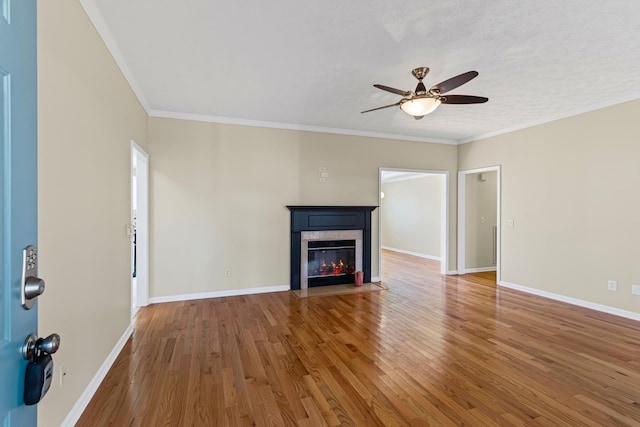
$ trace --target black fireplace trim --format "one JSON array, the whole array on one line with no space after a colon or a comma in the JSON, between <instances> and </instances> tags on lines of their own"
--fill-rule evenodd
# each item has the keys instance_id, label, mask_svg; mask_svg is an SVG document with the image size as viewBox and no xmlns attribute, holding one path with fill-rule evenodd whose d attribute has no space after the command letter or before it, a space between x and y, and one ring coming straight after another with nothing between
<instances>
[{"instance_id":1,"label":"black fireplace trim","mask_svg":"<svg viewBox=\"0 0 640 427\"><path fill-rule=\"evenodd\" d=\"M301 259L300 255L301 247L301 231L350 230L363 230L363 245L362 264L364 275L363 279L365 283L371 281L371 212L379 206L287 206L291 213L291 246L290 250L291 264L291 290L300 289L301 276Z\"/></svg>"}]
</instances>

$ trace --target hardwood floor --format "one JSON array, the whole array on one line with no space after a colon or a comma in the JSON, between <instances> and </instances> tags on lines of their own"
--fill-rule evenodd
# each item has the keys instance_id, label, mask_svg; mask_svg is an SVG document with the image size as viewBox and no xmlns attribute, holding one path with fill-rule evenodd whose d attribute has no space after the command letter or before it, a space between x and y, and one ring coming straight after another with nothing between
<instances>
[{"instance_id":1,"label":"hardwood floor","mask_svg":"<svg viewBox=\"0 0 640 427\"><path fill-rule=\"evenodd\" d=\"M435 262L385 251L383 261L384 291L302 298L286 292L154 305L140 310L135 331L79 421L77 426L243 426L247 425L300 426L445 426L460 425L483 426L589 426L640 425L640 323L495 286L495 276L489 273L442 277Z\"/></svg>"}]
</instances>

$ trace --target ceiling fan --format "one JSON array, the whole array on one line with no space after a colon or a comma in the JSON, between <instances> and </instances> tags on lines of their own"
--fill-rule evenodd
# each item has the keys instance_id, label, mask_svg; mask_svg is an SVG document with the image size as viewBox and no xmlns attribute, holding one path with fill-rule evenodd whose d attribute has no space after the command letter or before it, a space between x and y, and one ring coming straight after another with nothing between
<instances>
[{"instance_id":1,"label":"ceiling fan","mask_svg":"<svg viewBox=\"0 0 640 427\"><path fill-rule=\"evenodd\" d=\"M419 82L415 91L405 91L378 84L372 85L379 89L399 95L404 96L399 102L392 104L363 111L365 113L395 106L399 106L403 111L412 116L417 120L432 112L441 104L471 104L488 102L488 98L484 97L465 95L443 95L446 93L468 82L479 75L477 71L470 71L456 76L439 83L427 90L422 81L429 71L429 67L419 67L412 70L412 74Z\"/></svg>"}]
</instances>

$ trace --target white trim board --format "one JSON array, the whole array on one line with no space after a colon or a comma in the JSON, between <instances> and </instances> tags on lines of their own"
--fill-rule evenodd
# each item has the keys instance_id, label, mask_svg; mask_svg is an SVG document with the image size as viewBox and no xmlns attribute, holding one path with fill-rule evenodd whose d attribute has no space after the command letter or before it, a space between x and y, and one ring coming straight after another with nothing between
<instances>
[{"instance_id":1,"label":"white trim board","mask_svg":"<svg viewBox=\"0 0 640 427\"><path fill-rule=\"evenodd\" d=\"M536 120L495 131L476 135L471 137L458 140L458 145L466 144L467 143L514 132L547 123L587 113L609 107L636 100L640 98L640 92L630 92L623 96L614 99L577 109L561 114L544 117Z\"/></svg>"},{"instance_id":2,"label":"white trim board","mask_svg":"<svg viewBox=\"0 0 640 427\"><path fill-rule=\"evenodd\" d=\"M149 303L152 304L193 300L235 296L258 294L265 293L289 291L291 286L287 285L281 285L279 286L261 287L219 291L176 295L156 297L149 298Z\"/></svg>"},{"instance_id":3,"label":"white trim board","mask_svg":"<svg viewBox=\"0 0 640 427\"><path fill-rule=\"evenodd\" d=\"M133 175L134 161L136 168L136 189L137 221L136 254L137 272L136 277L137 287L136 285L137 294L135 299L137 307L135 307L132 300L132 318L140 307L148 305L149 293L149 237L150 233L149 222L149 154L133 140L131 142L131 179L133 185ZM134 253L133 244L131 244L131 256L133 261ZM133 225L133 217L131 217L131 225ZM131 202L133 208L133 198ZM131 190L133 195L133 187Z\"/></svg>"},{"instance_id":4,"label":"white trim board","mask_svg":"<svg viewBox=\"0 0 640 427\"><path fill-rule=\"evenodd\" d=\"M110 30L99 9L94 1L84 0L79 0L88 17L113 58L116 64L122 73L142 107L149 116L151 110L148 101L144 95L143 91L131 71Z\"/></svg>"},{"instance_id":5,"label":"white trim board","mask_svg":"<svg viewBox=\"0 0 640 427\"><path fill-rule=\"evenodd\" d=\"M314 132L352 136L368 137L406 141L417 142L422 142L449 145L458 145L458 141L451 139L432 137L424 137L383 133L379 132L334 128L287 123L271 122L247 119L187 113L158 110L150 110L148 113L150 117L164 118L186 120L203 122L246 126L277 129Z\"/></svg>"},{"instance_id":6,"label":"white trim board","mask_svg":"<svg viewBox=\"0 0 640 427\"><path fill-rule=\"evenodd\" d=\"M61 424L61 427L73 427L77 422L88 405L118 356L129 339L133 332L133 325L130 323L119 340L109 354L76 402L67 415Z\"/></svg>"},{"instance_id":7,"label":"white trim board","mask_svg":"<svg viewBox=\"0 0 640 427\"><path fill-rule=\"evenodd\" d=\"M436 261L441 261L441 257L411 251L385 246L381 246L381 249L387 250L400 253L414 256L428 259Z\"/></svg>"},{"instance_id":8,"label":"white trim board","mask_svg":"<svg viewBox=\"0 0 640 427\"><path fill-rule=\"evenodd\" d=\"M507 288L527 293L578 306L633 320L640 321L640 313L623 310L608 306L574 298L537 289L515 284L503 281L499 281L497 285Z\"/></svg>"},{"instance_id":9,"label":"white trim board","mask_svg":"<svg viewBox=\"0 0 640 427\"><path fill-rule=\"evenodd\" d=\"M465 273L475 273L484 272L495 271L498 269L494 266L493 267L489 267L469 268L465 268Z\"/></svg>"}]
</instances>

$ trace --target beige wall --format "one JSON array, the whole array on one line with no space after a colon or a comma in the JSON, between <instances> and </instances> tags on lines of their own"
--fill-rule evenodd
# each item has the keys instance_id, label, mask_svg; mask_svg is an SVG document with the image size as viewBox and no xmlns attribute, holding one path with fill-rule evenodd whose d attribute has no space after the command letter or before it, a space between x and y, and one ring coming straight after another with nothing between
<instances>
[{"instance_id":1,"label":"beige wall","mask_svg":"<svg viewBox=\"0 0 640 427\"><path fill-rule=\"evenodd\" d=\"M465 175L465 269L488 268L495 267L494 258L494 237L493 228L497 223L497 172L474 173Z\"/></svg>"},{"instance_id":2,"label":"beige wall","mask_svg":"<svg viewBox=\"0 0 640 427\"><path fill-rule=\"evenodd\" d=\"M459 168L463 170L486 166L502 165L502 280L508 282L633 312L639 313L640 297L631 295L631 284L640 284L640 246L638 242L640 231L638 189L640 185L640 128L637 121L640 116L640 101L632 101L596 111L459 146ZM608 279L618 280L618 292L607 291ZM514 227L507 227L508 219L513 219Z\"/></svg>"},{"instance_id":3,"label":"beige wall","mask_svg":"<svg viewBox=\"0 0 640 427\"><path fill-rule=\"evenodd\" d=\"M380 167L445 170L455 177L457 146L421 143L310 132L260 128L160 118L151 118L149 122L149 146L151 178L151 234L150 296L154 297L289 285L289 212L285 205L378 205L378 176ZM372 275L376 277L378 270L378 210L373 215L373 248ZM325 167L329 176L324 183L319 182L319 167ZM451 241L455 242L455 225L451 226ZM450 223L455 224L455 206ZM225 277L225 269L231 270L231 276Z\"/></svg>"},{"instance_id":4,"label":"beige wall","mask_svg":"<svg viewBox=\"0 0 640 427\"><path fill-rule=\"evenodd\" d=\"M382 246L436 258L440 258L441 244L442 184L444 177L441 175L430 175L417 178L397 181L383 184L382 189L385 195L380 207L381 229Z\"/></svg>"},{"instance_id":5,"label":"beige wall","mask_svg":"<svg viewBox=\"0 0 640 427\"><path fill-rule=\"evenodd\" d=\"M39 141L38 180L40 273L48 286L39 303L39 333L44 336L57 331L61 336L61 347L54 357L56 369L50 391L39 407L39 426L59 426L130 323L130 243L125 231L130 209L130 140L146 147L146 115L77 0L51 1L38 1L38 123ZM67 371L64 387L59 387L59 369L63 365Z\"/></svg>"}]
</instances>

